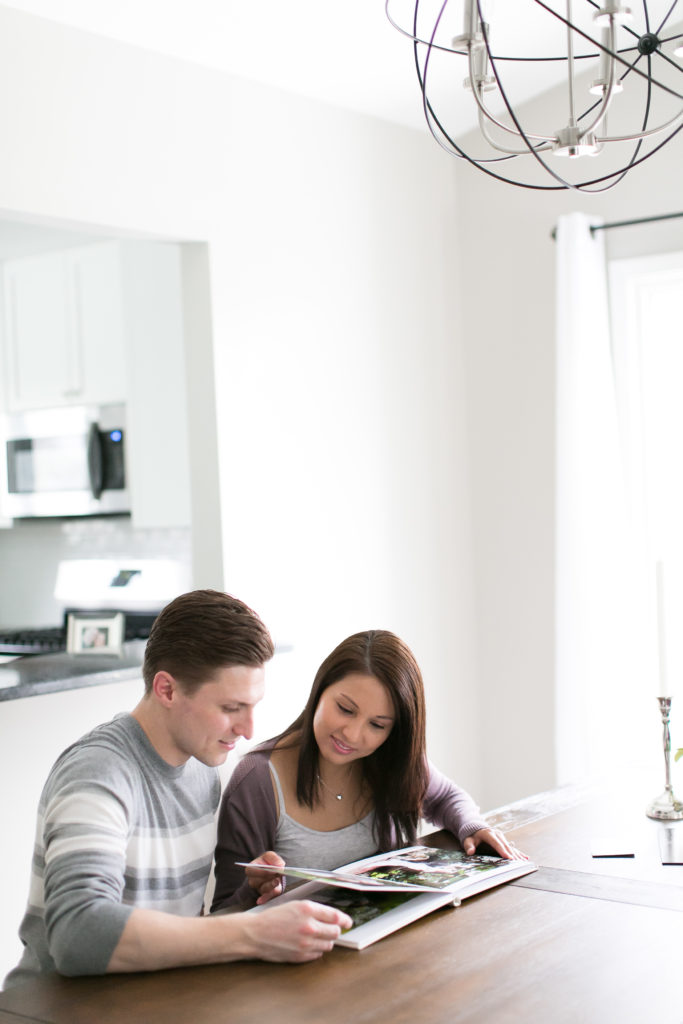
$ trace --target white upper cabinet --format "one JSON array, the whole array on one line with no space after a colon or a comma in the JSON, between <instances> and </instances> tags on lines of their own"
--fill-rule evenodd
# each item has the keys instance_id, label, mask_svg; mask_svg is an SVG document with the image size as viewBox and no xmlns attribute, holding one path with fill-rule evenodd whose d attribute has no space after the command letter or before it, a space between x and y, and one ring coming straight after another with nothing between
<instances>
[{"instance_id":1,"label":"white upper cabinet","mask_svg":"<svg viewBox=\"0 0 683 1024\"><path fill-rule=\"evenodd\" d=\"M166 527L189 526L191 521L189 441L186 384L180 246L172 244L146 242L142 243L122 243L121 269L125 304L125 331L128 360L128 469L132 503L133 524L137 527Z\"/></svg>"},{"instance_id":2,"label":"white upper cabinet","mask_svg":"<svg viewBox=\"0 0 683 1024\"><path fill-rule=\"evenodd\" d=\"M75 404L119 402L125 400L127 389L123 327L123 302L118 244L103 243L39 256L6 261L3 265L5 349L5 408L11 411Z\"/></svg>"},{"instance_id":3,"label":"white upper cabinet","mask_svg":"<svg viewBox=\"0 0 683 1024\"><path fill-rule=\"evenodd\" d=\"M131 498L133 526L143 528L190 526L189 455L182 294L181 251L177 244L114 241L76 247L35 257L7 260L2 264L3 332L0 348L0 411L15 412L72 405L127 404L126 467Z\"/></svg>"},{"instance_id":4,"label":"white upper cabinet","mask_svg":"<svg viewBox=\"0 0 683 1024\"><path fill-rule=\"evenodd\" d=\"M11 410L39 407L48 404L64 404L80 383L76 378L77 370L72 361L65 262L61 256L50 255L5 262L3 270L4 302L5 407Z\"/></svg>"},{"instance_id":5,"label":"white upper cabinet","mask_svg":"<svg viewBox=\"0 0 683 1024\"><path fill-rule=\"evenodd\" d=\"M74 315L74 338L77 355L80 360L83 393L86 402L100 404L125 401L127 394L127 350L124 334L125 297L122 292L120 246L116 243L105 243L66 251L67 275L71 298L70 306Z\"/></svg>"}]
</instances>

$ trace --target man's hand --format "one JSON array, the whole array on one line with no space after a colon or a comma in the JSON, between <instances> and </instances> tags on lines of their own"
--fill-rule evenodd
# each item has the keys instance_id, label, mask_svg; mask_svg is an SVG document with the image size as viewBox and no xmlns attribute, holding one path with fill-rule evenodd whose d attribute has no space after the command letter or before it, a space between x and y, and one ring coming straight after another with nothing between
<instances>
[{"instance_id":1,"label":"man's hand","mask_svg":"<svg viewBox=\"0 0 683 1024\"><path fill-rule=\"evenodd\" d=\"M263 904L283 893L283 881L282 876L262 871L257 868L246 867L245 873L250 886L259 893L257 904ZM268 851L256 858L255 862L267 863L280 867L284 867L285 861L273 851Z\"/></svg>"},{"instance_id":2,"label":"man's hand","mask_svg":"<svg viewBox=\"0 0 683 1024\"><path fill-rule=\"evenodd\" d=\"M107 973L115 973L164 969L174 967L257 959L280 962L302 962L317 959L330 949L343 928L350 928L353 922L342 911L309 901L294 901L267 907L262 911L187 917L141 908L133 908L107 968Z\"/></svg>"},{"instance_id":3,"label":"man's hand","mask_svg":"<svg viewBox=\"0 0 683 1024\"><path fill-rule=\"evenodd\" d=\"M307 900L298 900L268 909L264 912L242 915L247 938L254 947L253 956L263 960L279 962L303 962L317 959L330 950L343 929L352 927L352 920L339 910Z\"/></svg>"},{"instance_id":4,"label":"man's hand","mask_svg":"<svg viewBox=\"0 0 683 1024\"><path fill-rule=\"evenodd\" d=\"M506 839L505 834L496 829L485 828L478 831L463 840L463 848L466 855L470 856L474 855L478 846L482 843L486 843L506 859L519 859L528 860L527 855L518 850L514 844Z\"/></svg>"}]
</instances>

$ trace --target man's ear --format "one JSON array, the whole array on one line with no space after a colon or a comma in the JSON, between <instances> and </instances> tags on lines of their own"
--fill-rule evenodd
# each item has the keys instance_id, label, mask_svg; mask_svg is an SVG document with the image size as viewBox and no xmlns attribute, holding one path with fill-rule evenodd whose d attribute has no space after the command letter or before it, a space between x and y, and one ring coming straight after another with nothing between
<instances>
[{"instance_id":1,"label":"man's ear","mask_svg":"<svg viewBox=\"0 0 683 1024\"><path fill-rule=\"evenodd\" d=\"M152 684L152 693L164 707L169 707L173 702L178 691L178 687L174 678L167 671L160 671L155 674Z\"/></svg>"}]
</instances>

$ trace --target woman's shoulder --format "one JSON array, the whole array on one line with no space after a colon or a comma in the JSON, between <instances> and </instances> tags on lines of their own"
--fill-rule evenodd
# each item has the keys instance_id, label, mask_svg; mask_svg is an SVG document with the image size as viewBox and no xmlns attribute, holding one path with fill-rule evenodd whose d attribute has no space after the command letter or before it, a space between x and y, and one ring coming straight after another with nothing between
<instances>
[{"instance_id":1,"label":"woman's shoulder","mask_svg":"<svg viewBox=\"0 0 683 1024\"><path fill-rule=\"evenodd\" d=\"M275 737L259 744L243 756L234 769L226 786L226 797L230 798L238 791L265 789L270 792L272 790L271 763L277 769L279 777L288 773L292 756L295 764L298 755L296 748L290 746L287 738Z\"/></svg>"},{"instance_id":2,"label":"woman's shoulder","mask_svg":"<svg viewBox=\"0 0 683 1024\"><path fill-rule=\"evenodd\" d=\"M269 773L269 763L274 744L270 741L266 741L245 754L234 768L228 783L228 790L232 791L248 778L257 779L268 777Z\"/></svg>"}]
</instances>

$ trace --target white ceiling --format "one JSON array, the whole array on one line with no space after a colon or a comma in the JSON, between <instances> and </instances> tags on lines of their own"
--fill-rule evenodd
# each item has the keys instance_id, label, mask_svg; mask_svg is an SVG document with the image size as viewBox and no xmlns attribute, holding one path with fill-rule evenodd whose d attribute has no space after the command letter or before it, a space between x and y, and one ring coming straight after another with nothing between
<instances>
[{"instance_id":1,"label":"white ceiling","mask_svg":"<svg viewBox=\"0 0 683 1024\"><path fill-rule=\"evenodd\" d=\"M384 15L384 0L342 0L341 4L323 0L223 0L6 0L0 0L0 5L137 46L223 70L334 104L423 129L422 111L413 68L411 43L392 28ZM69 233L4 219L0 221L0 259L29 255L89 240Z\"/></svg>"},{"instance_id":2,"label":"white ceiling","mask_svg":"<svg viewBox=\"0 0 683 1024\"><path fill-rule=\"evenodd\" d=\"M392 27L385 14L385 0L0 0L0 5L133 45L218 69L339 106L412 127L427 135L411 40ZM492 46L499 52L533 55L566 52L565 28L535 0L481 0L493 7ZM472 96L463 88L464 58L435 53L430 65L429 84L440 118L444 110L448 129L457 138L477 123ZM562 63L521 65L502 61L505 87L515 105L552 87L565 73ZM61 246L65 240L57 233L44 238L38 229L5 222L0 223L0 257ZM462 0L447 2L437 41L447 45L462 31ZM424 17L418 32L427 36L444 0L419 0ZM415 0L390 0L391 15L403 26L410 27ZM595 32L590 21L595 9L591 0L574 0L573 15L588 32ZM671 6L671 0L647 0L652 24L655 28ZM632 4L636 18L632 29L644 32L643 6ZM545 0L559 12L565 12L565 0ZM596 48L576 37L576 51Z\"/></svg>"},{"instance_id":3,"label":"white ceiling","mask_svg":"<svg viewBox=\"0 0 683 1024\"><path fill-rule=\"evenodd\" d=\"M118 40L213 67L337 105L413 126L421 125L421 107L413 71L411 43L392 28L385 16L383 0L167 0L3 0L3 5Z\"/></svg>"},{"instance_id":4,"label":"white ceiling","mask_svg":"<svg viewBox=\"0 0 683 1024\"><path fill-rule=\"evenodd\" d=\"M385 14L385 0L0 0L0 4L137 46L223 70L330 103L426 131L411 42L392 27ZM492 11L492 42L507 53L535 54L566 51L564 26L534 0L482 0L484 10ZM433 55L429 81L437 96L445 96L450 129L457 137L473 127L477 118L471 97L461 85L466 73L463 58ZM562 64L522 66L505 62L505 87L516 104L551 87L565 75ZM461 33L463 0L421 0L421 35L428 34L443 4L445 11L437 40L449 46L453 35ZM595 5L589 0L575 0L571 16L591 33ZM391 14L405 28L411 24L415 0L390 0ZM654 28L670 7L672 0L647 0ZM631 4L636 17L632 28L644 31L643 5ZM561 14L565 14L565 0L546 0ZM576 36L576 50L595 49Z\"/></svg>"}]
</instances>

